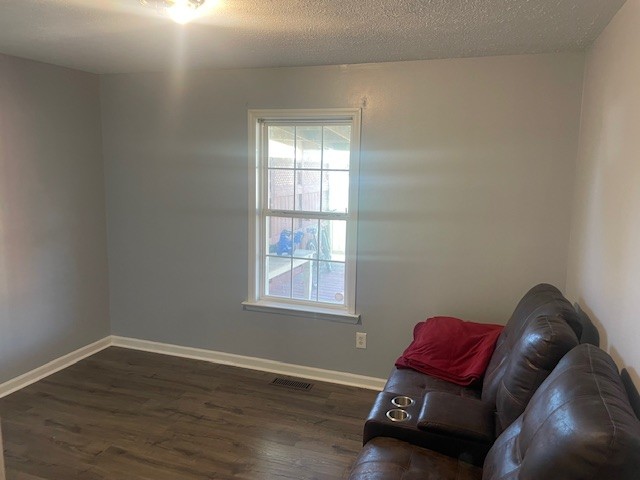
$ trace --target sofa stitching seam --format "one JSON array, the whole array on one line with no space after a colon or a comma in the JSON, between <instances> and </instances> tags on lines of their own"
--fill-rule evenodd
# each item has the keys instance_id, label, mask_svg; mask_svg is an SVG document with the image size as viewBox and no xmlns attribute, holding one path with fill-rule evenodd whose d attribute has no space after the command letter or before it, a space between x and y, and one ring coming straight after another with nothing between
<instances>
[{"instance_id":1,"label":"sofa stitching seam","mask_svg":"<svg viewBox=\"0 0 640 480\"><path fill-rule=\"evenodd\" d=\"M616 439L617 433L617 427L610 410L608 405L603 396L599 381L594 371L591 352L591 348L588 346L587 351L589 359L591 371L592 376L598 389L599 396L608 415L613 429L612 438L609 443L609 448L611 448Z\"/></svg>"}]
</instances>

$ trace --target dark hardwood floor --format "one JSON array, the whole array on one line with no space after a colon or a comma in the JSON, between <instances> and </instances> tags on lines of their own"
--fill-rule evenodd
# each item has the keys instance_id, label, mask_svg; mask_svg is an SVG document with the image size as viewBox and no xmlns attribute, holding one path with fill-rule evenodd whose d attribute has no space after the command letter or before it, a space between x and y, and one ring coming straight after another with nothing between
<instances>
[{"instance_id":1,"label":"dark hardwood floor","mask_svg":"<svg viewBox=\"0 0 640 480\"><path fill-rule=\"evenodd\" d=\"M112 480L291 479L344 479L360 449L363 423L376 394L372 391L318 382L307 392L270 385L274 374L119 348L109 348L1 400L0 409L8 480Z\"/></svg>"}]
</instances>

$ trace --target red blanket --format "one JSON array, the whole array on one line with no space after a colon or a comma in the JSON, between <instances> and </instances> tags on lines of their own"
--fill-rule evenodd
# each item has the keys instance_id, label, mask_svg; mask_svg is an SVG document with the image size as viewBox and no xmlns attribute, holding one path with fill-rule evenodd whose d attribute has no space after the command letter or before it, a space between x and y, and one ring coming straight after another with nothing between
<instances>
[{"instance_id":1,"label":"red blanket","mask_svg":"<svg viewBox=\"0 0 640 480\"><path fill-rule=\"evenodd\" d=\"M482 378L495 348L496 341L504 326L469 322L451 317L433 317L419 323L414 327L414 339L395 364L397 368L410 368L450 382L465 386L479 382Z\"/></svg>"}]
</instances>

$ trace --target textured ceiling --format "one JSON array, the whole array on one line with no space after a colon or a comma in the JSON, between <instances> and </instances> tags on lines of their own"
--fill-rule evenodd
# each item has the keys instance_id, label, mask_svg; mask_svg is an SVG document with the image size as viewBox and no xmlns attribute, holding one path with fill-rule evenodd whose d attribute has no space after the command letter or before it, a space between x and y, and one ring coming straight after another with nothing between
<instances>
[{"instance_id":1,"label":"textured ceiling","mask_svg":"<svg viewBox=\"0 0 640 480\"><path fill-rule=\"evenodd\" d=\"M549 52L583 49L593 41L626 0L219 0L219 5L194 23L184 26L177 25L135 0L0 0L0 52L98 73L168 70L189 67L264 67L339 64Z\"/></svg>"}]
</instances>

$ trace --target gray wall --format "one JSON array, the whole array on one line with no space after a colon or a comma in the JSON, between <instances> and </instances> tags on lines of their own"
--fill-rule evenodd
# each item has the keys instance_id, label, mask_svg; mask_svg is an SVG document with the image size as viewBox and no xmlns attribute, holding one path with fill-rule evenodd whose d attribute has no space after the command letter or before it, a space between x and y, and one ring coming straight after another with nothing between
<instances>
[{"instance_id":1,"label":"gray wall","mask_svg":"<svg viewBox=\"0 0 640 480\"><path fill-rule=\"evenodd\" d=\"M103 134L107 195L112 330L114 334L375 376L386 376L393 362L410 340L413 325L428 316L445 313L476 321L504 323L524 291L541 280L565 287L570 215L578 136L583 66L583 54L556 54L347 66L109 75L101 78ZM363 321L358 326L301 318L242 311L241 303L247 296L247 108L311 108L363 106L357 306ZM355 331L368 332L368 350L354 349Z\"/></svg>"},{"instance_id":2,"label":"gray wall","mask_svg":"<svg viewBox=\"0 0 640 480\"><path fill-rule=\"evenodd\" d=\"M640 0L628 0L588 52L586 70L578 165L577 183L571 239L568 284L568 293L580 302L598 325L602 334L602 346L611 353L620 368L627 367L634 378L636 385L640 385L640 321L638 316L640 311L640 101Z\"/></svg>"},{"instance_id":3,"label":"gray wall","mask_svg":"<svg viewBox=\"0 0 640 480\"><path fill-rule=\"evenodd\" d=\"M99 101L99 80L97 76L35 62L0 55L0 383L30 370L109 334L105 204Z\"/></svg>"}]
</instances>

